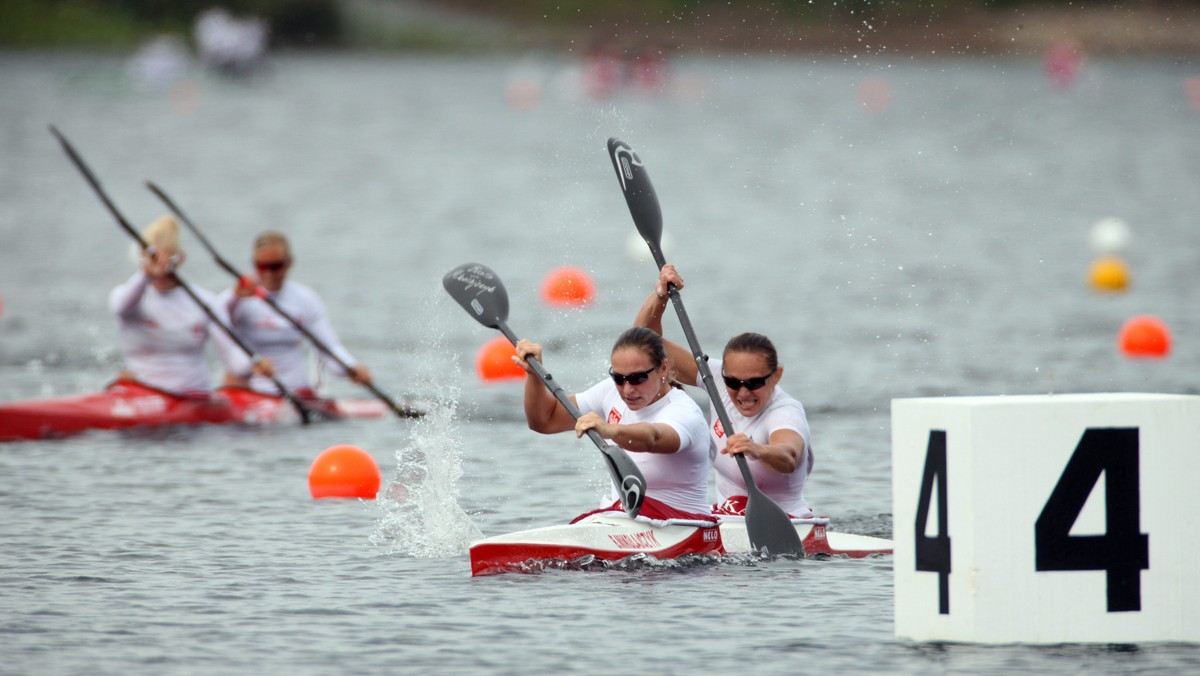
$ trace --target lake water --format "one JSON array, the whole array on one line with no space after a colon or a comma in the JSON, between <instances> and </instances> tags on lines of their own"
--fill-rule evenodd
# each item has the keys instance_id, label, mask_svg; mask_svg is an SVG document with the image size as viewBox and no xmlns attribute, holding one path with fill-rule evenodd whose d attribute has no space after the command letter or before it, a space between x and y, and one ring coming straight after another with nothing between
<instances>
[{"instance_id":1,"label":"lake water","mask_svg":"<svg viewBox=\"0 0 1200 676\"><path fill-rule=\"evenodd\" d=\"M663 205L666 254L689 282L683 296L702 345L713 355L736 332L756 329L775 338L786 370L782 385L808 407L817 461L807 498L841 530L891 537L890 400L915 396L1117 391L1198 393L1200 111L1188 104L1184 82L1200 74L1195 60L1092 58L1066 90L1049 83L1038 59L680 57L663 92L623 91L600 101L582 96L577 65L545 54L518 59L278 55L257 79L234 83L191 70L165 86L134 80L115 57L0 53L0 401L99 391L121 365L106 293L133 270L128 242L46 130L53 123L74 143L128 219L139 226L165 212L143 181L162 186L230 260L246 268L253 234L268 227L287 231L297 253L293 276L321 292L345 344L371 368L382 390L427 401L429 417L316 425L89 434L68 440L0 445L0 671L11 673L312 673L629 671L782 673L844 671L1003 673L1022 671L1175 672L1200 668L1200 648L1188 645L997 647L899 642L892 633L892 560L772 561L746 559L471 578L466 551L476 537L560 522L592 507L608 481L595 450L567 435L537 436L523 425L520 383L481 383L474 372L475 353L496 334L473 322L441 289L441 275L468 260L491 265L508 286L513 330L546 345L546 366L570 392L603 378L612 342L654 284L604 147L616 135L640 152ZM309 465L325 447L355 443L376 457L387 485L415 456L425 477L407 500L311 500L306 481ZM1089 289L1090 228L1105 216L1129 223L1129 291L1106 296ZM1155 314L1172 329L1176 346L1165 360L1127 360L1116 348L1119 327L1137 314ZM550 307L538 295L545 274L563 264L586 268L598 287L594 304L582 310ZM192 239L183 277L215 292L229 280ZM346 382L332 381L329 393L365 397ZM668 337L682 338L669 314Z\"/></svg>"}]
</instances>

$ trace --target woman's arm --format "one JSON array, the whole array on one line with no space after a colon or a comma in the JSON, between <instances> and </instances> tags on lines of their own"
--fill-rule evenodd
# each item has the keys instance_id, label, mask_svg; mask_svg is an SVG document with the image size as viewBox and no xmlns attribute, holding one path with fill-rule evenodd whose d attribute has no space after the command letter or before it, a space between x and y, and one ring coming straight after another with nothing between
<instances>
[{"instance_id":1,"label":"woman's arm","mask_svg":"<svg viewBox=\"0 0 1200 676\"><path fill-rule=\"evenodd\" d=\"M679 450L681 442L678 432L670 425L663 423L652 423L646 422L627 424L608 424L595 413L590 412L581 416L575 424L576 435L581 438L589 430L594 429L601 437L612 441L618 446L628 451L670 454Z\"/></svg>"},{"instance_id":2,"label":"woman's arm","mask_svg":"<svg viewBox=\"0 0 1200 676\"><path fill-rule=\"evenodd\" d=\"M721 453L730 454L743 453L748 457L758 460L773 470L781 474L791 474L800 466L806 449L804 439L799 433L791 429L781 428L770 433L767 444L755 444L745 434L739 433L731 436Z\"/></svg>"},{"instance_id":3,"label":"woman's arm","mask_svg":"<svg viewBox=\"0 0 1200 676\"><path fill-rule=\"evenodd\" d=\"M634 326L648 328L663 337L662 318L669 301L668 284L674 284L678 289L683 289L683 281L672 265L666 264L662 268L654 291L647 297L634 320ZM664 345L667 356L672 365L675 376L682 383L695 386L699 384L698 368L689 349L664 338Z\"/></svg>"}]
</instances>

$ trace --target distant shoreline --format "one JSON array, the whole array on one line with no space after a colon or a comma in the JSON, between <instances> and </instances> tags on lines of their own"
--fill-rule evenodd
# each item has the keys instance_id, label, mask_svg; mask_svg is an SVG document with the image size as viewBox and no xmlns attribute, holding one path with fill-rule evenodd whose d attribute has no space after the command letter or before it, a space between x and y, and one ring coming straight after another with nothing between
<instances>
[{"instance_id":1,"label":"distant shoreline","mask_svg":"<svg viewBox=\"0 0 1200 676\"><path fill-rule=\"evenodd\" d=\"M1024 56L1044 54L1052 45L1068 42L1089 55L1200 55L1200 4L1173 0L1131 0L1101 7L1076 2L1016 6L999 9L970 6L930 11L914 9L921 3L899 2L885 12L867 3L864 11L817 3L802 12L781 2L747 8L738 2L688 4L688 9L663 9L682 5L664 0L605 4L568 0L544 12L540 3L497 3L490 0L321 0L329 11L309 27L328 29L321 35L275 32L270 49L327 49L435 53L516 53L533 50L552 50L582 55L599 48L635 51L654 49L667 53L844 55L850 57L902 55L971 56ZM190 40L192 27L184 15L166 25L107 11L89 0L64 0L63 12L37 0L17 0L11 4L0 3L0 49L54 49L127 51L164 32Z\"/></svg>"},{"instance_id":2,"label":"distant shoreline","mask_svg":"<svg viewBox=\"0 0 1200 676\"><path fill-rule=\"evenodd\" d=\"M722 11L705 6L701 13L667 17L660 12L617 10L566 20L561 16L521 15L511 6L479 0L390 0L396 11L418 11L473 25L477 36L489 32L492 38L502 37L508 46L549 47L579 51L601 44L624 46L657 44L670 51L714 52L843 54L1038 55L1054 44L1070 39L1088 54L1200 54L1200 6L1157 0L1130 2L1102 7L1061 4L992 9L967 8L924 14L908 13L872 14L830 13L828 17L796 16L776 8L749 9L733 3ZM345 8L383 5L382 0L341 0Z\"/></svg>"}]
</instances>

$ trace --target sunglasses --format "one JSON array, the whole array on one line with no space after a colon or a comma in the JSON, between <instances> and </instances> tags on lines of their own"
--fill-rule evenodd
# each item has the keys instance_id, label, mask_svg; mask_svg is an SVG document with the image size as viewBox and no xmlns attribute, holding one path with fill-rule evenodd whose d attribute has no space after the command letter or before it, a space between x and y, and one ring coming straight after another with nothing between
<instances>
[{"instance_id":1,"label":"sunglasses","mask_svg":"<svg viewBox=\"0 0 1200 676\"><path fill-rule=\"evenodd\" d=\"M611 368L608 370L610 376L618 387L622 386L627 382L635 386L645 383L649 378L652 372L658 369L658 365L644 371L627 374L621 374L613 372Z\"/></svg>"},{"instance_id":2,"label":"sunglasses","mask_svg":"<svg viewBox=\"0 0 1200 676\"><path fill-rule=\"evenodd\" d=\"M743 380L731 377L726 375L722 371L722 377L726 386L731 390L736 391L743 387L750 391L758 390L765 386L766 382L773 374L769 374L765 376L751 378Z\"/></svg>"},{"instance_id":3,"label":"sunglasses","mask_svg":"<svg viewBox=\"0 0 1200 676\"><path fill-rule=\"evenodd\" d=\"M288 261L284 260L276 261L265 262L255 261L254 266L260 271L270 271L277 272L282 270L288 266Z\"/></svg>"}]
</instances>

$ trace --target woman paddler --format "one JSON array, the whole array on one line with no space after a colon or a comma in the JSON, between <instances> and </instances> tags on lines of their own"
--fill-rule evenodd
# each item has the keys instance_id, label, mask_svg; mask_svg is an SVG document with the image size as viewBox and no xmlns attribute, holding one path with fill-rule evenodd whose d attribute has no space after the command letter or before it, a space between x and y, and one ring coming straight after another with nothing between
<instances>
[{"instance_id":1,"label":"woman paddler","mask_svg":"<svg viewBox=\"0 0 1200 676\"><path fill-rule=\"evenodd\" d=\"M794 518L808 519L814 516L804 496L804 484L813 467L809 425L802 403L778 387L783 371L774 345L766 336L756 333L742 333L732 338L726 345L721 359L708 358L709 369L724 382L717 389L735 433L727 436L713 407L709 429L714 449L719 451L712 462L716 471L717 504L713 506L714 514L744 516L747 499L746 486L734 456L743 453L757 486ZM647 327L658 335L662 335L662 317L669 300L668 283L683 289L684 283L672 264L662 266L654 291L642 305L634 322L636 326ZM664 339L665 349L681 383L700 387L698 367L689 349Z\"/></svg>"},{"instance_id":2,"label":"woman paddler","mask_svg":"<svg viewBox=\"0 0 1200 676\"><path fill-rule=\"evenodd\" d=\"M358 363L340 341L330 321L324 304L319 295L311 288L287 278L294 261L288 240L281 232L269 230L257 235L252 248L252 261L257 273L257 278L243 278L235 288L224 291L218 298L228 312L234 329L257 353L269 357L274 365L277 380L301 397L309 398L317 396L316 388L309 375L308 353L304 334L259 296L265 295L334 353L340 360L351 367L348 372L321 352L317 352L318 367L346 377L356 383L367 385L371 384L371 374L365 365ZM256 376L249 384L256 390L273 394L278 393L274 381Z\"/></svg>"},{"instance_id":3,"label":"woman paddler","mask_svg":"<svg viewBox=\"0 0 1200 676\"><path fill-rule=\"evenodd\" d=\"M179 242L179 225L171 216L163 216L146 227L141 236L149 246L140 256L141 269L109 294L109 307L118 319L118 333L126 364L119 377L137 380L147 385L178 394L207 393L211 388L211 374L205 354L205 344L212 338L227 373L232 374L226 384L245 384L253 372L269 375L272 371L269 359L256 364L224 333L184 290L173 273L186 259ZM189 287L227 325L227 318L212 294L201 288Z\"/></svg>"},{"instance_id":4,"label":"woman paddler","mask_svg":"<svg viewBox=\"0 0 1200 676\"><path fill-rule=\"evenodd\" d=\"M650 329L634 327L621 334L612 349L609 376L583 392L569 396L582 413L577 422L538 379L525 360L530 355L541 361L541 346L527 340L519 340L514 361L528 372L523 403L530 429L546 434L574 430L579 438L591 430L629 452L646 480L646 495L639 517L654 521L713 525L708 496L708 478L711 462L705 419L698 405L679 387L674 386L662 339ZM602 511L622 511L614 490Z\"/></svg>"}]
</instances>

